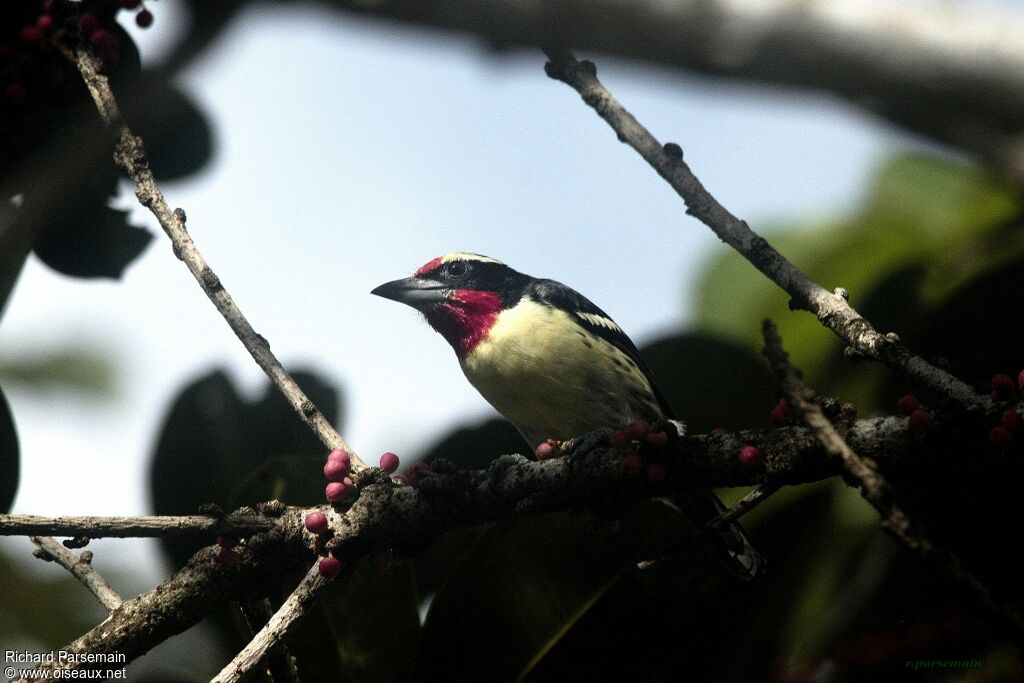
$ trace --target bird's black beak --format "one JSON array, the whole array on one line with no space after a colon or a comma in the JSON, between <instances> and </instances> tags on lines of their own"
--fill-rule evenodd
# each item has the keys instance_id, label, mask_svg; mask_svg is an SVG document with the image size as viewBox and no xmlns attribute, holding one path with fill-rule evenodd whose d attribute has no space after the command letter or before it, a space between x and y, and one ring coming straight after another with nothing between
<instances>
[{"instance_id":1,"label":"bird's black beak","mask_svg":"<svg viewBox=\"0 0 1024 683\"><path fill-rule=\"evenodd\" d=\"M371 294L379 296L399 302L420 310L429 308L446 300L451 292L450 288L440 282L428 278L416 277L410 277L385 283L372 290Z\"/></svg>"}]
</instances>

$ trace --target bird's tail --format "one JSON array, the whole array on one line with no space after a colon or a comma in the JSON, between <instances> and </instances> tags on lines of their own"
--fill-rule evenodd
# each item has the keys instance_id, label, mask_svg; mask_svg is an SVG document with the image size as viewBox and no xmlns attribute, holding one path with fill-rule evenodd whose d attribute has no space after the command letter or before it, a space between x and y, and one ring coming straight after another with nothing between
<instances>
[{"instance_id":1,"label":"bird's tail","mask_svg":"<svg viewBox=\"0 0 1024 683\"><path fill-rule=\"evenodd\" d=\"M766 561L751 545L739 523L734 522L713 531L709 538L723 557L731 571L743 580L751 580L765 569ZM673 502L699 526L713 519L727 509L724 503L710 490L689 493L672 497Z\"/></svg>"}]
</instances>

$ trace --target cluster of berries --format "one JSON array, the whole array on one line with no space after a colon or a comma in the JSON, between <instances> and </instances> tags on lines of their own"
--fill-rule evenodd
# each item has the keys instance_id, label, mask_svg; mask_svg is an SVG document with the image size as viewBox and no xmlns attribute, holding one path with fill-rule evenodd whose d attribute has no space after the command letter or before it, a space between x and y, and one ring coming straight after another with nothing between
<instances>
[{"instance_id":1,"label":"cluster of berries","mask_svg":"<svg viewBox=\"0 0 1024 683\"><path fill-rule=\"evenodd\" d=\"M32 96L64 83L66 62L54 45L69 38L87 40L108 69L118 65L121 47L115 17L120 10L137 11L135 19L137 25L145 29L153 23L153 14L143 6L142 0L85 0L75 3L58 0L4 0L0 5L0 86L3 96L0 107L20 107Z\"/></svg>"}]
</instances>

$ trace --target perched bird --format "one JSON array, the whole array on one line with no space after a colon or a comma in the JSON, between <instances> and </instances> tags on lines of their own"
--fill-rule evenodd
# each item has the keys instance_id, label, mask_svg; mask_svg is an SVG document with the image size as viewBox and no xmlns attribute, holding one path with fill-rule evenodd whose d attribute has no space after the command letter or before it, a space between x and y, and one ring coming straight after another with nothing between
<instances>
[{"instance_id":1,"label":"perched bird","mask_svg":"<svg viewBox=\"0 0 1024 683\"><path fill-rule=\"evenodd\" d=\"M618 427L640 419L656 424L673 416L633 342L608 315L576 291L556 281L527 276L494 259L457 251L429 261L410 277L382 284L371 293L406 304L422 312L429 324L447 340L455 352L465 375L482 396L519 430L532 449L547 439L569 440L603 428ZM722 527L713 538L736 575L752 579L764 562L750 545L739 525ZM710 489L674 499L698 524L710 519L725 508Z\"/></svg>"}]
</instances>

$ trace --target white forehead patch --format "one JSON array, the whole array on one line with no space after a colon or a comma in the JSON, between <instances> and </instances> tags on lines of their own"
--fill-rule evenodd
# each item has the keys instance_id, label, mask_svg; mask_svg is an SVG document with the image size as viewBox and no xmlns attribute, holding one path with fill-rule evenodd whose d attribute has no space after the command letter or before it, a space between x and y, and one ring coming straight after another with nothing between
<instances>
[{"instance_id":1,"label":"white forehead patch","mask_svg":"<svg viewBox=\"0 0 1024 683\"><path fill-rule=\"evenodd\" d=\"M441 257L441 262L446 263L457 260L482 262L487 263L492 263L504 265L498 260L485 256L477 254L465 252L452 252Z\"/></svg>"},{"instance_id":2,"label":"white forehead patch","mask_svg":"<svg viewBox=\"0 0 1024 683\"><path fill-rule=\"evenodd\" d=\"M586 320L592 324L618 332L622 332L621 328L612 320L606 317L592 313L576 311L576 315L580 318Z\"/></svg>"}]
</instances>

